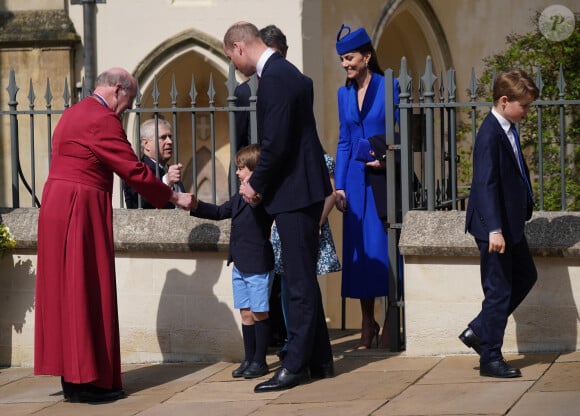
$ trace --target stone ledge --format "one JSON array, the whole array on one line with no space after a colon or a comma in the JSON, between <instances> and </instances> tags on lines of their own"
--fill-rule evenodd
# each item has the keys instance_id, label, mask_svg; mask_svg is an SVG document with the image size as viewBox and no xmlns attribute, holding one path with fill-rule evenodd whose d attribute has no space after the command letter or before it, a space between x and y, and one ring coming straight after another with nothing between
<instances>
[{"instance_id":1,"label":"stone ledge","mask_svg":"<svg viewBox=\"0 0 580 416\"><path fill-rule=\"evenodd\" d=\"M228 251L230 232L230 220L210 221L189 216L188 212L177 210L138 210L114 209L114 227L115 249L119 251L145 250L159 252L220 251ZM399 246L402 256L480 256L472 236L464 233L465 211L409 211L405 217ZM535 212L526 227L526 235L533 255L545 257L580 257L580 212ZM38 208L19 208L17 209L0 209L0 221L8 226L17 240L17 249L36 249Z\"/></svg>"},{"instance_id":2,"label":"stone ledge","mask_svg":"<svg viewBox=\"0 0 580 416\"><path fill-rule=\"evenodd\" d=\"M399 246L402 256L416 255L421 256L480 256L472 236L464 233L465 221L465 211L410 211L405 215ZM553 212L539 211L533 213L532 218L526 226L526 235L533 256L552 257L580 257L580 212Z\"/></svg>"},{"instance_id":3,"label":"stone ledge","mask_svg":"<svg viewBox=\"0 0 580 416\"><path fill-rule=\"evenodd\" d=\"M29 10L27 11L6 11L0 12L0 44L4 46L36 46L67 45L72 46L80 43L80 37L76 32L73 24L65 10Z\"/></svg>"},{"instance_id":4,"label":"stone ledge","mask_svg":"<svg viewBox=\"0 0 580 416\"><path fill-rule=\"evenodd\" d=\"M141 210L113 209L113 223L115 246L117 252L141 250L159 252L218 251L227 251L229 246L230 230L230 220L216 221L200 219L190 216L188 212L180 210ZM37 225L39 209L35 208L18 208L16 209L0 209L0 222L9 227L17 242L17 249L37 249Z\"/></svg>"}]
</instances>

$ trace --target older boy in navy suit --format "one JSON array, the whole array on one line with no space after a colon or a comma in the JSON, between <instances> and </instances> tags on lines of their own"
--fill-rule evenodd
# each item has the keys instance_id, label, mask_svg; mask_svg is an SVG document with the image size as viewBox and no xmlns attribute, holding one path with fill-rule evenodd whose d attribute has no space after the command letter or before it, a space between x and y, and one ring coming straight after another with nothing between
<instances>
[{"instance_id":1,"label":"older boy in navy suit","mask_svg":"<svg viewBox=\"0 0 580 416\"><path fill-rule=\"evenodd\" d=\"M522 376L520 370L509 366L502 357L501 349L508 317L525 298L537 279L537 273L524 232L525 222L530 219L534 205L528 168L522 156L519 138L514 126L526 117L531 103L539 96L538 89L528 74L520 70L512 70L498 75L493 86L493 107L479 129L473 151L473 176L466 219L466 228L474 237L480 252L481 279L484 296L481 312L459 336L460 340L480 354L480 376L507 378Z\"/></svg>"},{"instance_id":2,"label":"older boy in navy suit","mask_svg":"<svg viewBox=\"0 0 580 416\"><path fill-rule=\"evenodd\" d=\"M273 248L270 242L270 233L273 220L262 206L251 207L238 192L230 200L219 206L194 199L190 213L192 216L216 220L232 218L228 263L234 262L232 274L234 308L240 309L245 354L245 358L239 367L232 372L233 377L255 378L268 374L268 366L266 362L266 354L270 336L269 309L269 288L273 276L274 260ZM236 154L237 175L242 184L250 177L258 162L260 149L256 143L240 149Z\"/></svg>"}]
</instances>

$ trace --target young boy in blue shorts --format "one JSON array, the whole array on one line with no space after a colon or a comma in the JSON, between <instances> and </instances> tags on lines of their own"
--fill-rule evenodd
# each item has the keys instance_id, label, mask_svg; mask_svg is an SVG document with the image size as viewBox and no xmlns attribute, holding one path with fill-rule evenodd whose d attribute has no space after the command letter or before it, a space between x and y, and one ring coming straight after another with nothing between
<instances>
[{"instance_id":1,"label":"young boy in blue shorts","mask_svg":"<svg viewBox=\"0 0 580 416\"><path fill-rule=\"evenodd\" d=\"M270 337L269 308L269 290L273 275L274 257L270 236L273 219L260 204L254 207L247 204L238 192L228 201L221 205L206 203L193 198L190 215L213 220L232 219L228 260L228 265L233 262L232 276L234 307L240 309L245 358L239 367L232 372L233 377L255 378L268 374L269 370L266 361L266 354ZM240 149L236 154L236 172L242 187L251 175L259 159L259 145L253 144Z\"/></svg>"}]
</instances>

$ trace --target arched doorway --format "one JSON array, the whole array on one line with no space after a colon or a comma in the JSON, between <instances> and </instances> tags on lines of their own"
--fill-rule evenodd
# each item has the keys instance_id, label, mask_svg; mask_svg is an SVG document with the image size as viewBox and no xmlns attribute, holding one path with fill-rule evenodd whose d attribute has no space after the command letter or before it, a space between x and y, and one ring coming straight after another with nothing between
<instances>
[{"instance_id":1,"label":"arched doorway","mask_svg":"<svg viewBox=\"0 0 580 416\"><path fill-rule=\"evenodd\" d=\"M160 116L172 123L175 132L174 149L175 162L183 163L183 182L187 191L195 193L200 200L211 201L213 193L213 179L215 174L216 203L220 203L229 199L228 174L230 160L228 116L226 112L210 112L209 107L227 107L228 92L225 84L229 69L229 62L223 52L221 42L195 30L189 30L179 34L159 45L147 56L140 63L134 71L141 93L139 111L130 115L127 125L128 136L137 152L139 144L137 133L138 124L153 116L152 109L157 108ZM211 155L215 148L215 173ZM211 128L213 122L214 140L212 140ZM193 108L199 110L194 113Z\"/></svg>"},{"instance_id":2,"label":"arched doorway","mask_svg":"<svg viewBox=\"0 0 580 416\"><path fill-rule=\"evenodd\" d=\"M385 6L372 36L380 62L384 69L390 68L394 70L394 75L398 76L402 56L406 57L408 71L416 84L425 70L426 57L431 56L435 74L440 74L453 66L449 46L439 22L429 3L424 0L389 0Z\"/></svg>"}]
</instances>

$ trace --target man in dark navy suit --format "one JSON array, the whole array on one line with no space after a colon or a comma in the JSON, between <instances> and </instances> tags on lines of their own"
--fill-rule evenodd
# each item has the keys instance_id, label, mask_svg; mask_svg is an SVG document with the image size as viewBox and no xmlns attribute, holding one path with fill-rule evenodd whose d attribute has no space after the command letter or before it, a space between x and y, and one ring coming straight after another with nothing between
<instances>
[{"instance_id":1,"label":"man in dark navy suit","mask_svg":"<svg viewBox=\"0 0 580 416\"><path fill-rule=\"evenodd\" d=\"M281 303L281 275L275 274L273 279L270 298L271 346L282 346L285 342L287 336ZM269 25L259 30L260 36L266 45L278 52L285 57L288 49L287 39L284 33L276 25ZM236 128L236 152L251 143L250 124L250 113L247 111L234 112ZM249 79L236 87L234 94L236 97L236 106L241 107L248 107L250 104L251 90L249 84ZM240 184L238 180L238 189Z\"/></svg>"},{"instance_id":2,"label":"man in dark navy suit","mask_svg":"<svg viewBox=\"0 0 580 416\"><path fill-rule=\"evenodd\" d=\"M148 119L141 124L140 129L141 148L143 153L141 160L155 173L158 178L163 180L163 182L177 191L184 192L185 190L181 180L182 164L178 163L171 165L168 164L173 155L173 137L171 125L169 122L163 119ZM131 187L124 183L123 186L126 208L133 209L139 208L139 194ZM141 198L141 208L146 209L152 209L155 207L151 203L143 198ZM169 201L162 209L173 209L176 207ZM158 139L158 148L155 140L156 136Z\"/></svg>"},{"instance_id":3,"label":"man in dark navy suit","mask_svg":"<svg viewBox=\"0 0 580 416\"><path fill-rule=\"evenodd\" d=\"M525 298L537 279L537 273L524 232L525 222L531 218L534 203L528 168L523 158L519 138L514 124L523 120L528 113L530 104L538 97L538 89L531 78L522 70L512 70L498 75L493 85L493 107L479 129L473 151L473 176L466 219L466 228L474 237L480 252L481 279L484 296L481 312L459 336L460 340L480 354L480 376L507 378L522 376L520 370L509 366L503 358L501 350L508 317Z\"/></svg>"},{"instance_id":4,"label":"man in dark navy suit","mask_svg":"<svg viewBox=\"0 0 580 416\"><path fill-rule=\"evenodd\" d=\"M261 37L265 44L273 49L284 57L286 57L288 48L286 36L276 25L269 25L259 30ZM241 111L234 113L236 122L236 151L250 144L251 143L250 130L250 118L248 112ZM235 88L234 94L237 98L236 102L236 106L241 107L246 107L250 105L250 99L251 93L248 81L245 81Z\"/></svg>"},{"instance_id":5,"label":"man in dark navy suit","mask_svg":"<svg viewBox=\"0 0 580 416\"><path fill-rule=\"evenodd\" d=\"M285 267L289 300L288 332L291 339L281 367L271 379L256 385L255 392L264 392L287 389L296 386L308 377L317 378L333 377L334 373L332 354L316 272L319 235L319 223L325 198L332 192L328 171L325 164L322 147L317 134L313 108L313 89L312 80L304 75L281 55L265 45L256 26L247 22L239 22L229 28L224 37L224 50L237 69L247 76L257 73L260 81L257 97L258 136L261 146L260 160L250 179L244 185L241 191L244 198L250 204L264 204L266 211L274 216L282 246L283 263Z\"/></svg>"}]
</instances>

